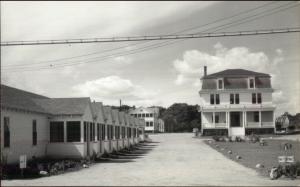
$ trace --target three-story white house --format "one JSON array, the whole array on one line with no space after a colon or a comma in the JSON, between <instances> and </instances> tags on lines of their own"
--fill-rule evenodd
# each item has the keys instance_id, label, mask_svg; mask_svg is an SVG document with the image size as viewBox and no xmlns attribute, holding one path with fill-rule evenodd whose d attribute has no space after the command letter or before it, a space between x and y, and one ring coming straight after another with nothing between
<instances>
[{"instance_id":1,"label":"three-story white house","mask_svg":"<svg viewBox=\"0 0 300 187\"><path fill-rule=\"evenodd\" d=\"M204 76L201 78L202 82L202 88L199 92L203 104L199 107L199 112L201 112L202 135L218 135L239 136L243 136L254 133L273 133L275 129L274 115L275 107L272 102L272 92L274 91L271 86L271 76L268 74L255 72L242 69L229 69L208 75L206 67L204 67Z\"/></svg>"}]
</instances>

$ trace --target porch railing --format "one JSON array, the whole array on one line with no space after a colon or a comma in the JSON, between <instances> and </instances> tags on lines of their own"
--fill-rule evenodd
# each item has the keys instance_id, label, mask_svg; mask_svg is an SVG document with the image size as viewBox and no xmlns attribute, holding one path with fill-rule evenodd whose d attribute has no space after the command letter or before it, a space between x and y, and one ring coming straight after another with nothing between
<instances>
[{"instance_id":1,"label":"porch railing","mask_svg":"<svg viewBox=\"0 0 300 187\"><path fill-rule=\"evenodd\" d=\"M203 124L204 128L226 128L226 123L218 123L212 124L214 123L205 123Z\"/></svg>"}]
</instances>

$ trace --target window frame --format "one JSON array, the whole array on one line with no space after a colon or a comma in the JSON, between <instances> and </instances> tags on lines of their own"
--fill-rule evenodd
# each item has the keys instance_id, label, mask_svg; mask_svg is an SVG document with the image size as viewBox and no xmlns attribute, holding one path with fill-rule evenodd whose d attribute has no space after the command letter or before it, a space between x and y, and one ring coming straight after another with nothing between
<instances>
[{"instance_id":1,"label":"window frame","mask_svg":"<svg viewBox=\"0 0 300 187\"><path fill-rule=\"evenodd\" d=\"M215 94L215 104L218 105L220 104L220 95L219 94Z\"/></svg>"},{"instance_id":2,"label":"window frame","mask_svg":"<svg viewBox=\"0 0 300 187\"><path fill-rule=\"evenodd\" d=\"M257 97L256 95L257 100L257 104L261 104L262 102L262 94L261 93L257 93Z\"/></svg>"},{"instance_id":3,"label":"window frame","mask_svg":"<svg viewBox=\"0 0 300 187\"><path fill-rule=\"evenodd\" d=\"M50 121L50 143L63 143L64 141L64 130L65 132L64 125L64 121ZM54 136L53 132L54 134L53 130L57 133L56 130L60 130L62 131L58 133L60 134L55 134L57 135L54 137L52 136ZM55 127L55 128L53 127L54 125ZM55 138L57 139L52 139Z\"/></svg>"},{"instance_id":4,"label":"window frame","mask_svg":"<svg viewBox=\"0 0 300 187\"><path fill-rule=\"evenodd\" d=\"M255 89L255 85L256 87L255 82L255 78L254 77L250 77L248 80L248 88L251 89ZM251 88L251 80L253 84Z\"/></svg>"},{"instance_id":5,"label":"window frame","mask_svg":"<svg viewBox=\"0 0 300 187\"><path fill-rule=\"evenodd\" d=\"M218 90L223 90L224 88L224 80L222 79L217 79L217 86ZM220 83L221 81L221 85Z\"/></svg>"},{"instance_id":6,"label":"window frame","mask_svg":"<svg viewBox=\"0 0 300 187\"><path fill-rule=\"evenodd\" d=\"M235 100L235 104L240 104L239 93L236 93L235 95L234 102Z\"/></svg>"},{"instance_id":7,"label":"window frame","mask_svg":"<svg viewBox=\"0 0 300 187\"><path fill-rule=\"evenodd\" d=\"M230 93L230 102L228 103L233 104L235 104L235 100L234 95L233 93Z\"/></svg>"},{"instance_id":8,"label":"window frame","mask_svg":"<svg viewBox=\"0 0 300 187\"><path fill-rule=\"evenodd\" d=\"M32 121L32 146L36 146L37 144L37 121L38 120L34 119Z\"/></svg>"},{"instance_id":9,"label":"window frame","mask_svg":"<svg viewBox=\"0 0 300 187\"><path fill-rule=\"evenodd\" d=\"M68 142L81 142L81 121L66 121L66 137L67 135L66 140ZM76 126L78 127L75 128L76 130L70 128L75 126ZM78 136L79 134L79 137L74 137L77 136ZM76 131L78 132L75 132ZM71 133L73 134L70 134Z\"/></svg>"},{"instance_id":10,"label":"window frame","mask_svg":"<svg viewBox=\"0 0 300 187\"><path fill-rule=\"evenodd\" d=\"M10 148L10 118L8 116L4 116L4 148Z\"/></svg>"},{"instance_id":11,"label":"window frame","mask_svg":"<svg viewBox=\"0 0 300 187\"><path fill-rule=\"evenodd\" d=\"M215 94L210 94L210 104L213 105L215 104Z\"/></svg>"}]
</instances>

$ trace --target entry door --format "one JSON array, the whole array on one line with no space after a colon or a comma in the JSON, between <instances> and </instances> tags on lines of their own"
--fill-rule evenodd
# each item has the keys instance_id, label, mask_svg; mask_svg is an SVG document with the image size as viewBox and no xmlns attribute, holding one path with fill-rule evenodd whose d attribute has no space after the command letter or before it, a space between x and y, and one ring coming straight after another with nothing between
<instances>
[{"instance_id":1,"label":"entry door","mask_svg":"<svg viewBox=\"0 0 300 187\"><path fill-rule=\"evenodd\" d=\"M240 112L230 112L230 126L233 127L241 127L240 118Z\"/></svg>"}]
</instances>

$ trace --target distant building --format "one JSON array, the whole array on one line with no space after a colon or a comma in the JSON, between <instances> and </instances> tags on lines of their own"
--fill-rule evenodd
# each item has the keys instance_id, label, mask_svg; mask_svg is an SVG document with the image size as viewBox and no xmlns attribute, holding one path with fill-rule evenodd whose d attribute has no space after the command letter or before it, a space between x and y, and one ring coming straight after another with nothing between
<instances>
[{"instance_id":1,"label":"distant building","mask_svg":"<svg viewBox=\"0 0 300 187\"><path fill-rule=\"evenodd\" d=\"M219 72L213 74L207 75L206 67L204 67L204 76L201 78L202 82L202 89L198 92L203 101L202 106L198 109L201 113L202 133L204 135L218 135L241 136L253 133L273 133L275 128L274 115L275 107L272 102L272 94L273 90L271 86L271 78L269 74L255 72L242 69L230 69Z\"/></svg>"},{"instance_id":2,"label":"distant building","mask_svg":"<svg viewBox=\"0 0 300 187\"><path fill-rule=\"evenodd\" d=\"M158 131L161 132L165 132L164 121L162 119L158 119L158 127L159 125Z\"/></svg>"},{"instance_id":3,"label":"distant building","mask_svg":"<svg viewBox=\"0 0 300 187\"><path fill-rule=\"evenodd\" d=\"M159 132L159 123L158 119L159 115L159 108L157 107L141 107L134 109L130 110L129 114L137 118L144 119L145 121L145 132L150 132L154 133L155 132Z\"/></svg>"}]
</instances>

